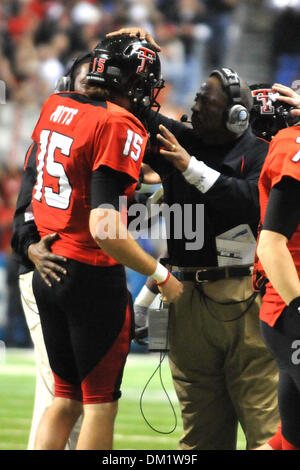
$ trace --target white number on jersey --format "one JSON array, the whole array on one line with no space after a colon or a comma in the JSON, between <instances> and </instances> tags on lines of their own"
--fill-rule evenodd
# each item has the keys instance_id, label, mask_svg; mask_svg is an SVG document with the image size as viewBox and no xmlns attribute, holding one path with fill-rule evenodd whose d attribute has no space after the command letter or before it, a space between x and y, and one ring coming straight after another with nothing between
<instances>
[{"instance_id":1,"label":"white number on jersey","mask_svg":"<svg viewBox=\"0 0 300 470\"><path fill-rule=\"evenodd\" d=\"M55 150L59 149L62 155L69 157L73 139L57 132L53 132L49 140L50 130L42 130L40 136L40 152L38 156L37 177L37 182L35 186L34 198L41 202L43 191L46 204L52 207L63 209L67 209L69 206L72 189L64 168L63 164L55 161ZM51 176L58 179L58 183L59 189L58 193L54 192L52 188L44 185L44 170Z\"/></svg>"},{"instance_id":2,"label":"white number on jersey","mask_svg":"<svg viewBox=\"0 0 300 470\"><path fill-rule=\"evenodd\" d=\"M127 137L124 148L123 153L123 155L127 156L130 155L130 156L134 161L138 161L141 151L141 147L143 143L143 139L138 133L134 133L132 130L128 129L127 132Z\"/></svg>"},{"instance_id":3,"label":"white number on jersey","mask_svg":"<svg viewBox=\"0 0 300 470\"><path fill-rule=\"evenodd\" d=\"M292 159L293 162L298 162L300 159L300 150L299 150ZM296 143L300 143L300 137L297 137L296 139Z\"/></svg>"}]
</instances>

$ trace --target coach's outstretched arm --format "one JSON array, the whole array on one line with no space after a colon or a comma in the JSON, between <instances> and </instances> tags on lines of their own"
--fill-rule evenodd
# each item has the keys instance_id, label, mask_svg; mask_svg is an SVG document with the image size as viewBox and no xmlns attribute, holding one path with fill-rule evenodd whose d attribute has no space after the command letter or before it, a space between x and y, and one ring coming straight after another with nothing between
<instances>
[{"instance_id":1,"label":"coach's outstretched arm","mask_svg":"<svg viewBox=\"0 0 300 470\"><path fill-rule=\"evenodd\" d=\"M176 302L183 292L183 286L169 271L150 255L143 250L133 238L121 220L121 213L114 209L95 208L90 212L90 228L91 234L99 246L108 254L120 263L144 275L152 277L157 283L165 300L170 303Z\"/></svg>"}]
</instances>

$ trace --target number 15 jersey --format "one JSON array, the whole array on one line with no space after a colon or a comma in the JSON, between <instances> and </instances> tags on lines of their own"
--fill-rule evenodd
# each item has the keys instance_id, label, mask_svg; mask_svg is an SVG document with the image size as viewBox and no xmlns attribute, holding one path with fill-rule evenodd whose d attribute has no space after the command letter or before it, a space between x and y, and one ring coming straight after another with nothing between
<instances>
[{"instance_id":1,"label":"number 15 jersey","mask_svg":"<svg viewBox=\"0 0 300 470\"><path fill-rule=\"evenodd\" d=\"M119 172L127 173L137 183L148 138L146 130L140 121L126 109L110 102L93 101L82 93L64 92L51 95L44 104L38 121L31 137L37 145L37 178L32 197L35 222L41 237L54 232L58 233L59 238L52 246L52 252L87 264L108 266L118 263L100 249L91 236L89 230L90 196L90 185L92 173L103 165Z\"/></svg>"}]
</instances>

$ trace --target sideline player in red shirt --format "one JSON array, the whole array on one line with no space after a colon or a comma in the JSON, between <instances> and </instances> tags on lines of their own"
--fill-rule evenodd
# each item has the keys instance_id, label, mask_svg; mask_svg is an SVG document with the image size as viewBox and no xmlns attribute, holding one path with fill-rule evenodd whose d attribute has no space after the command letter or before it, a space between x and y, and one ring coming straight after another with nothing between
<instances>
[{"instance_id":1,"label":"sideline player in red shirt","mask_svg":"<svg viewBox=\"0 0 300 470\"><path fill-rule=\"evenodd\" d=\"M131 314L123 265L155 279L161 287L162 294L170 302L175 301L182 293L182 285L161 265L141 248L128 232L120 217L119 197L134 190L139 175L148 135L140 119L143 109L155 103L156 93L161 86L159 58L147 42L122 36L102 41L93 52L86 87L86 94L67 92L51 95L43 106L39 120L33 132L33 139L37 146L37 180L33 192L33 209L35 221L41 237L51 233L58 233L59 237L52 245L52 252L66 258L66 275L50 289L36 270L33 277L33 288L40 314L43 333L51 367L55 378L55 399L40 421L35 449L63 449L69 434L84 405L84 417L76 449L112 449L114 419L116 415L123 369L129 349L131 336Z\"/></svg>"},{"instance_id":2,"label":"sideline player in red shirt","mask_svg":"<svg viewBox=\"0 0 300 470\"><path fill-rule=\"evenodd\" d=\"M281 424L276 435L264 446L259 449L294 450L300 450L300 290L300 208L299 204L300 196L300 122L292 127L279 131L273 139L260 176L259 185L262 229L260 233L257 249L258 261L257 270L266 280L266 291L260 313L261 331L265 341L277 361L279 370L278 400L281 419ZM287 96L281 100L296 106L300 103L299 99L292 90L280 85L274 85L274 90ZM291 113L295 116L299 115L299 110L295 110Z\"/></svg>"}]
</instances>

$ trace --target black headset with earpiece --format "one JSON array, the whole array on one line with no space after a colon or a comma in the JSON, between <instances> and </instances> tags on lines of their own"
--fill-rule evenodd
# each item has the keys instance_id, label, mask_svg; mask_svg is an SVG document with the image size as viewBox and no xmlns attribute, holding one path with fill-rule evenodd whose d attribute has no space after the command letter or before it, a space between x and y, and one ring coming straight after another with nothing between
<instances>
[{"instance_id":1,"label":"black headset with earpiece","mask_svg":"<svg viewBox=\"0 0 300 470\"><path fill-rule=\"evenodd\" d=\"M59 92L68 91L74 91L74 83L75 79L74 74L76 67L82 63L84 63L88 62L91 58L91 53L83 53L76 57L68 68L64 76L60 77L57 82L55 88L55 93Z\"/></svg>"},{"instance_id":2,"label":"black headset with earpiece","mask_svg":"<svg viewBox=\"0 0 300 470\"><path fill-rule=\"evenodd\" d=\"M243 105L240 90L240 79L237 73L233 70L229 68L221 68L212 71L210 76L216 75L220 78L222 85L226 92L230 100L228 107L224 110L224 123L227 129L232 132L236 134L241 134L245 132L249 125L250 118L250 114L247 108Z\"/></svg>"}]
</instances>

